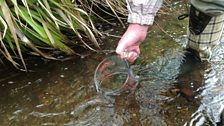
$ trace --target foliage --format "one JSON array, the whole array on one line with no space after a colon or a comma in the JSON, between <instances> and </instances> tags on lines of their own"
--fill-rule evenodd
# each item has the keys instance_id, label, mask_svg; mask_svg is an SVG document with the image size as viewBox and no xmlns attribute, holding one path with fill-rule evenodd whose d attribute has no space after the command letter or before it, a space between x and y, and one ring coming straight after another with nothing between
<instances>
[{"instance_id":1,"label":"foliage","mask_svg":"<svg viewBox=\"0 0 224 126\"><path fill-rule=\"evenodd\" d=\"M16 68L21 69L26 69L26 65L24 61L23 54L26 53L41 56L48 59L58 60L56 58L47 53L46 49L57 49L69 55L75 54L75 50L71 48L74 45L82 45L94 51L94 48L99 48L99 44L96 38L101 35L99 31L94 27L94 24L91 18L93 15L109 23L109 22L95 12L95 10L99 10L109 15L114 16L118 18L120 22L122 22L118 15L122 15L126 13L126 10L124 1L118 0L50 0L0 0L0 40L1 46L0 50L1 54L5 56ZM70 40L63 32L68 32L76 37L76 42ZM15 61L15 59L20 59L21 62ZM87 40L93 43L88 43L84 40ZM116 10L113 8L117 8Z\"/></svg>"}]
</instances>

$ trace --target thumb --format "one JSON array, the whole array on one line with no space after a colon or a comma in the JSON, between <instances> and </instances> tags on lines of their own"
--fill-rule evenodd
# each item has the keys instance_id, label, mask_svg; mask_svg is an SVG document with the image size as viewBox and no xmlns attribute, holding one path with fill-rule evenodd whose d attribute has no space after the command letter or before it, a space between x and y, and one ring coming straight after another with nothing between
<instances>
[{"instance_id":1,"label":"thumb","mask_svg":"<svg viewBox=\"0 0 224 126\"><path fill-rule=\"evenodd\" d=\"M139 54L135 51L130 51L132 52L128 52L128 54L124 57L131 63L133 63L139 56Z\"/></svg>"},{"instance_id":2,"label":"thumb","mask_svg":"<svg viewBox=\"0 0 224 126\"><path fill-rule=\"evenodd\" d=\"M120 58L124 58L124 54L126 47L124 44L118 44L117 48L116 49L116 53L122 57Z\"/></svg>"},{"instance_id":3,"label":"thumb","mask_svg":"<svg viewBox=\"0 0 224 126\"><path fill-rule=\"evenodd\" d=\"M127 51L135 53L140 54L140 49L139 45L134 45L136 46L131 46L127 48ZM125 51L126 51L126 50L125 49Z\"/></svg>"}]
</instances>

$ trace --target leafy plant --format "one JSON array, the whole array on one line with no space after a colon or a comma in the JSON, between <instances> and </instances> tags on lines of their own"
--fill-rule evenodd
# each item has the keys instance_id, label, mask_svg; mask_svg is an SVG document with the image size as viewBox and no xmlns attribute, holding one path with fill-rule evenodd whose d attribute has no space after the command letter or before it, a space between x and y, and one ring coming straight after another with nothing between
<instances>
[{"instance_id":1,"label":"leafy plant","mask_svg":"<svg viewBox=\"0 0 224 126\"><path fill-rule=\"evenodd\" d=\"M116 0L111 1L107 0L72 0L28 0L0 0L0 40L1 46L0 50L1 54L5 56L16 68L26 70L26 64L23 57L23 52L36 55L41 56L48 59L56 60L58 59L47 53L44 49L57 49L69 55L75 54L75 50L71 48L74 45L82 45L91 50L95 51L94 47L95 48L99 48L99 44L97 41L97 36L101 36L101 34L94 26L91 16L93 15L103 20L103 17L97 14L92 8L93 6L97 8L103 12L114 16L118 18L122 22L117 14L121 13L122 14L125 9L121 11L114 10L113 8L118 5L122 7L124 6L124 2ZM76 37L76 42L69 40L63 31L68 32ZM90 43L87 43L85 38L87 38L89 42L92 42L94 46L90 45ZM21 63L14 60L20 58Z\"/></svg>"}]
</instances>

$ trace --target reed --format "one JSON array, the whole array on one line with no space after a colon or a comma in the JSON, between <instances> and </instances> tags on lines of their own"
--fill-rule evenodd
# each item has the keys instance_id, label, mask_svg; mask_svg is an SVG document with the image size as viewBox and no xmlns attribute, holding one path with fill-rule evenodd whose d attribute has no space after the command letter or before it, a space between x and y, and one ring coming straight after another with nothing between
<instances>
[{"instance_id":1,"label":"reed","mask_svg":"<svg viewBox=\"0 0 224 126\"><path fill-rule=\"evenodd\" d=\"M58 59L47 53L44 49L56 49L66 53L67 55L71 55L75 54L75 50L70 47L77 45L81 45L89 49L94 51L100 47L98 41L100 35L102 34L94 27L94 22L91 17L94 16L101 20L108 21L101 16L103 15L99 15L94 11L93 7L106 13L118 18L120 22L122 22L119 15L124 13L121 11L126 11L124 7L125 5L124 1L116 0L49 0L5 0L0 0L0 40L1 46L0 51L3 56L8 60L17 68L27 70L23 55L24 53L36 55L49 59L56 60ZM64 33L63 31L75 36L75 42L70 40ZM114 10L113 8L117 7L117 4L121 8ZM20 59L20 61L15 61L15 59Z\"/></svg>"},{"instance_id":2,"label":"reed","mask_svg":"<svg viewBox=\"0 0 224 126\"><path fill-rule=\"evenodd\" d=\"M67 55L72 55L76 54L75 48L71 48L77 45L95 51L101 47L99 41L102 34L95 28L94 24L96 23L95 19L111 24L105 17L115 18L122 24L124 28L125 26L122 20L127 18L127 12L125 0L6 0L0 0L0 45L1 43L0 53L17 68L23 70L27 70L25 61L24 60L24 53L34 55L53 60L59 60L51 55L47 50L51 49L58 50L63 52ZM70 40L68 36L64 33L68 33L73 36L74 36L75 40ZM164 1L169 3L173 0L166 0ZM14 59L20 59L19 61Z\"/></svg>"}]
</instances>

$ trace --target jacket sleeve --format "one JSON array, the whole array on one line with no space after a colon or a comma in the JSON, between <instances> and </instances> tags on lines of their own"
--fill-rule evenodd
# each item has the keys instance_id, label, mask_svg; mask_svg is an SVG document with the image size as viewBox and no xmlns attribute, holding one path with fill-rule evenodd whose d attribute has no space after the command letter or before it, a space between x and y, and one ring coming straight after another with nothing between
<instances>
[{"instance_id":1,"label":"jacket sleeve","mask_svg":"<svg viewBox=\"0 0 224 126\"><path fill-rule=\"evenodd\" d=\"M152 25L154 21L154 18L157 12L161 6L163 1L164 0L126 0L127 4L128 12L128 22L131 23L137 23L143 25Z\"/></svg>"}]
</instances>

